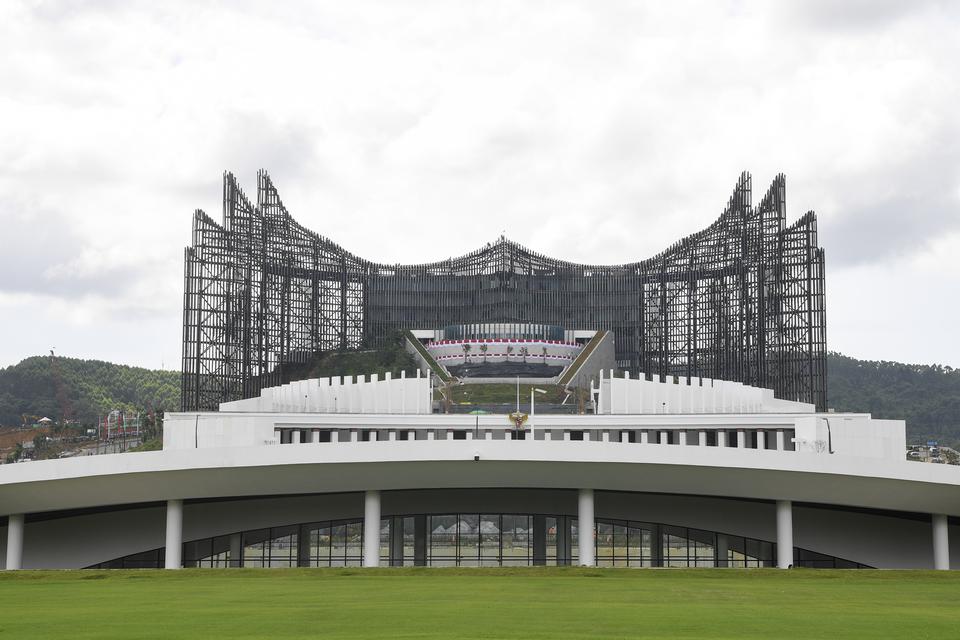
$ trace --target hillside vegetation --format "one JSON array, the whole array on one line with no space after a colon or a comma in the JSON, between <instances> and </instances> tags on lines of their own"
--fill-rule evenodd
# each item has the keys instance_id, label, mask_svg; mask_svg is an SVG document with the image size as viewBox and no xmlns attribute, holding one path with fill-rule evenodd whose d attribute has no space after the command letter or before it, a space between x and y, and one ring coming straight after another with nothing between
<instances>
[{"instance_id":1,"label":"hillside vegetation","mask_svg":"<svg viewBox=\"0 0 960 640\"><path fill-rule=\"evenodd\" d=\"M94 424L99 416L113 409L171 411L180 408L180 372L152 370L100 361L58 357L56 361L65 394L73 409L72 417L84 424ZM53 365L50 357L37 356L25 359L18 364L0 370L0 425L12 426L21 425L23 415L60 419L62 414L58 400Z\"/></svg>"},{"instance_id":2,"label":"hillside vegetation","mask_svg":"<svg viewBox=\"0 0 960 640\"><path fill-rule=\"evenodd\" d=\"M960 369L939 365L912 365L895 362L859 360L831 352L827 358L829 397L828 406L838 411L868 412L879 418L906 419L909 440L916 442L935 439L949 446L960 445ZM65 391L73 406L74 417L89 425L101 414L113 408L176 411L180 405L180 376L178 372L151 370L93 360L57 358ZM32 357L0 371L0 425L19 425L23 414L60 419L60 412L50 357ZM408 375L415 375L415 364L398 341L382 350L321 354L311 363L285 372L286 379L348 375L398 373L405 369Z\"/></svg>"},{"instance_id":3,"label":"hillside vegetation","mask_svg":"<svg viewBox=\"0 0 960 640\"><path fill-rule=\"evenodd\" d=\"M906 419L908 440L919 443L933 438L948 446L960 445L960 370L941 365L917 365L886 361L867 361L854 359L838 353L829 353L828 358L828 406L838 411L869 412L876 418Z\"/></svg>"}]
</instances>

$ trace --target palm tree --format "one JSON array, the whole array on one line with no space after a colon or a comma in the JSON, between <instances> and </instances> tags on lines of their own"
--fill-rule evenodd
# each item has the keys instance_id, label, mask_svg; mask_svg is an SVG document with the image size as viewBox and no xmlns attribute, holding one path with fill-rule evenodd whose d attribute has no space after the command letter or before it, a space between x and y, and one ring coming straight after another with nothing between
<instances>
[{"instance_id":1,"label":"palm tree","mask_svg":"<svg viewBox=\"0 0 960 640\"><path fill-rule=\"evenodd\" d=\"M486 343L482 343L479 348L481 352L483 360L482 361L485 365L485 360L488 349L488 345Z\"/></svg>"},{"instance_id":2,"label":"palm tree","mask_svg":"<svg viewBox=\"0 0 960 640\"><path fill-rule=\"evenodd\" d=\"M523 358L523 362L526 363L526 359L529 352L529 351L528 347L524 346L522 346L520 351Z\"/></svg>"},{"instance_id":3,"label":"palm tree","mask_svg":"<svg viewBox=\"0 0 960 640\"><path fill-rule=\"evenodd\" d=\"M547 355L548 353L548 348L545 346L542 347L543 362L545 365Z\"/></svg>"},{"instance_id":4,"label":"palm tree","mask_svg":"<svg viewBox=\"0 0 960 640\"><path fill-rule=\"evenodd\" d=\"M462 347L464 354L464 362L466 365L468 355L471 349L471 345L468 343L464 343Z\"/></svg>"},{"instance_id":5,"label":"palm tree","mask_svg":"<svg viewBox=\"0 0 960 640\"><path fill-rule=\"evenodd\" d=\"M509 357L512 353L514 351L514 347L512 345L508 345L506 348L507 356L507 362L509 362Z\"/></svg>"}]
</instances>

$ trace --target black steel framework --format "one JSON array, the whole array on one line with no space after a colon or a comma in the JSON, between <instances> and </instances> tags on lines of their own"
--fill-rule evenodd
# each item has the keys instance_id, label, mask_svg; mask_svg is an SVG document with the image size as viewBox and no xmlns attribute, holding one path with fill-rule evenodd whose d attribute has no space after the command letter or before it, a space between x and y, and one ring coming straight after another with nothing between
<instances>
[{"instance_id":1,"label":"black steel framework","mask_svg":"<svg viewBox=\"0 0 960 640\"><path fill-rule=\"evenodd\" d=\"M752 205L751 175L743 172L721 216L707 228L680 240L658 255L640 262L604 266L577 264L542 256L504 238L462 257L422 265L384 265L364 260L292 220L266 172L258 172L256 205L249 201L230 172L224 175L222 226L198 209L193 220L192 246L186 249L182 396L183 410L216 409L220 402L255 396L261 388L284 382L284 365L306 362L318 352L376 346L396 331L485 322L526 322L614 332L618 367L654 375L702 376L773 388L779 398L811 402L824 411L826 399L824 277L824 253L817 243L816 216L811 210L788 227L785 216L785 177L779 174L757 206Z\"/></svg>"}]
</instances>

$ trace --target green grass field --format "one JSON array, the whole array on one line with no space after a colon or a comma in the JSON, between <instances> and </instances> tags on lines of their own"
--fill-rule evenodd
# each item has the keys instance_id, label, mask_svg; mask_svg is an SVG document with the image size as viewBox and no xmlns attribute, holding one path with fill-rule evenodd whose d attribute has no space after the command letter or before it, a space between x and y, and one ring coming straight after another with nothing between
<instances>
[{"instance_id":1,"label":"green grass field","mask_svg":"<svg viewBox=\"0 0 960 640\"><path fill-rule=\"evenodd\" d=\"M857 571L534 569L409 569L90 571L0 573L0 638L309 638L764 638L954 638L960 636L960 572Z\"/></svg>"}]
</instances>

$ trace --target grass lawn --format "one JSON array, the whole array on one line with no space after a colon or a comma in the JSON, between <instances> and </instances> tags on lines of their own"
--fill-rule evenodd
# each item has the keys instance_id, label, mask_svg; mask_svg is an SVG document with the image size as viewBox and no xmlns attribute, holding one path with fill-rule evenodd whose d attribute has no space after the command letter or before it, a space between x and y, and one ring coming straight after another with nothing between
<instances>
[{"instance_id":1,"label":"grass lawn","mask_svg":"<svg viewBox=\"0 0 960 640\"><path fill-rule=\"evenodd\" d=\"M57 571L0 573L0 638L310 638L663 638L951 638L960 636L960 572L715 570L547 569L433 569L195 570L169 571Z\"/></svg>"}]
</instances>

